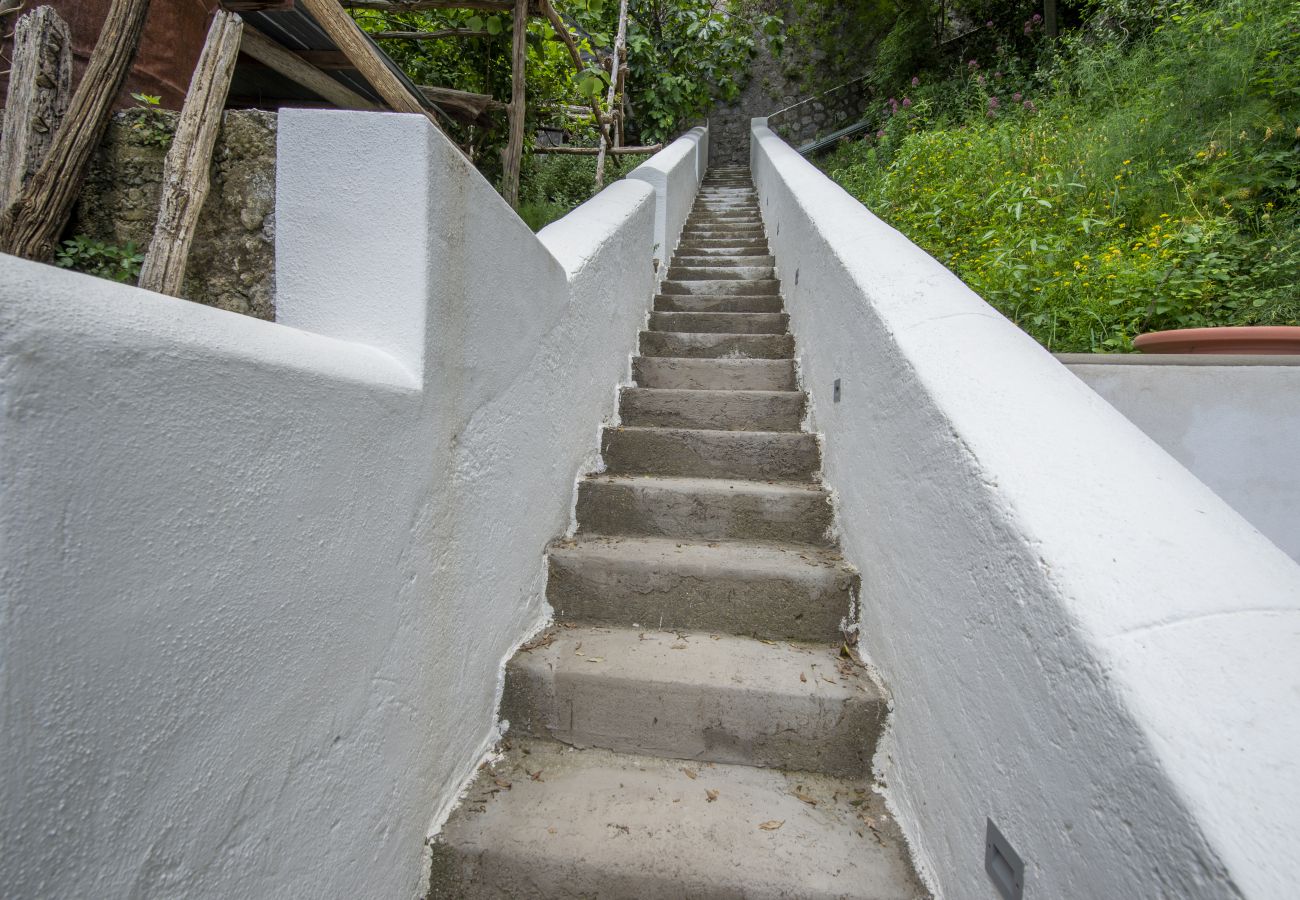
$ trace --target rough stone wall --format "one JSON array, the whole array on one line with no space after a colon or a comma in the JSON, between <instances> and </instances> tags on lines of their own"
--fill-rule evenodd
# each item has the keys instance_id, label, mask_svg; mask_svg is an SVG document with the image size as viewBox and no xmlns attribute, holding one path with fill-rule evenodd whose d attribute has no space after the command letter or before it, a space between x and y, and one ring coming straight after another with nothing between
<instances>
[{"instance_id":1,"label":"rough stone wall","mask_svg":"<svg viewBox=\"0 0 1300 900\"><path fill-rule=\"evenodd\" d=\"M805 100L783 110L769 118L769 127L788 142L797 147L850 124L857 122L866 114L870 100L870 94L866 80L862 79Z\"/></svg>"},{"instance_id":2,"label":"rough stone wall","mask_svg":"<svg viewBox=\"0 0 1300 900\"><path fill-rule=\"evenodd\" d=\"M274 320L274 238L276 114L257 111L227 111L214 155L212 188L201 214L182 295L203 304L268 320ZM166 149L148 140L144 131L133 127L140 118L137 112L118 113L90 169L68 233L119 245L133 242L143 249L150 243L156 218ZM175 114L163 113L170 120Z\"/></svg>"},{"instance_id":3,"label":"rough stone wall","mask_svg":"<svg viewBox=\"0 0 1300 900\"><path fill-rule=\"evenodd\" d=\"M727 165L747 165L749 161L749 138L750 120L755 117L767 116L798 101L802 95L799 85L790 79L780 60L772 54L764 37L758 34L755 38L757 51L751 63L749 79L739 98L733 103L715 105L708 115L710 131L710 166Z\"/></svg>"}]
</instances>

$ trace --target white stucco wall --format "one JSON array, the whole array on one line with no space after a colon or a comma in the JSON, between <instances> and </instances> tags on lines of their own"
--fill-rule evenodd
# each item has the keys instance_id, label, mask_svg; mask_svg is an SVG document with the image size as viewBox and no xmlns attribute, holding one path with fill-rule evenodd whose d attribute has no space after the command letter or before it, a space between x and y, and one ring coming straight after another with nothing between
<instances>
[{"instance_id":1,"label":"white stucco wall","mask_svg":"<svg viewBox=\"0 0 1300 900\"><path fill-rule=\"evenodd\" d=\"M567 527L575 477L591 463L653 293L654 196L645 183L620 181L536 237L422 116L287 110L280 116L277 242L281 323L273 324L2 256L0 263L0 670L0 894L17 897L413 897L423 881L423 846L492 738L501 664L545 612L543 547Z\"/></svg>"},{"instance_id":2,"label":"white stucco wall","mask_svg":"<svg viewBox=\"0 0 1300 900\"><path fill-rule=\"evenodd\" d=\"M825 477L836 493L844 553L862 570L861 641L892 693L891 730L882 775L927 876L946 898L995 898L984 868L985 820L990 816L1027 864L1025 897L1288 897L1300 881L1300 768L1295 751L1300 728L1300 567L1088 387L937 263L835 186L757 120L753 130L752 165L813 405L812 425L826 435ZM832 402L833 380L842 379L842 401Z\"/></svg>"},{"instance_id":3,"label":"white stucco wall","mask_svg":"<svg viewBox=\"0 0 1300 900\"><path fill-rule=\"evenodd\" d=\"M1272 357L1236 358L1226 362L1222 357L1141 357L1074 354L1062 358L1069 368L1289 555L1300 562L1300 359Z\"/></svg>"},{"instance_id":4,"label":"white stucco wall","mask_svg":"<svg viewBox=\"0 0 1300 900\"><path fill-rule=\"evenodd\" d=\"M626 178L645 182L654 189L656 200L656 247L655 256L660 262L658 272L661 281L666 274L668 266L694 202L697 190L707 168L708 152L708 128L703 126L694 128L629 173Z\"/></svg>"}]
</instances>

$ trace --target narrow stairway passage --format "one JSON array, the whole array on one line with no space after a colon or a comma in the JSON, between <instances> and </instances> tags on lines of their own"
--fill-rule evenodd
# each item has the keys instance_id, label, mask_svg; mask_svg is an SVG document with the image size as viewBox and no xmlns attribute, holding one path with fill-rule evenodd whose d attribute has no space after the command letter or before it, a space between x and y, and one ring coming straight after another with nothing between
<instances>
[{"instance_id":1,"label":"narrow stairway passage","mask_svg":"<svg viewBox=\"0 0 1300 900\"><path fill-rule=\"evenodd\" d=\"M603 434L604 473L588 475L578 487L576 536L550 547L548 593L558 625L525 646L508 665L501 716L511 723L501 760L483 769L434 845L431 898L913 898L927 896L913 873L902 838L871 786L871 761L886 714L886 701L853 660L841 654L843 625L852 615L860 578L836 551L829 496L820 483L821 456L816 437L802 430L807 399L796 384L794 343L748 169L721 167L705 178L634 359L635 386L622 390L620 426Z\"/></svg>"}]
</instances>

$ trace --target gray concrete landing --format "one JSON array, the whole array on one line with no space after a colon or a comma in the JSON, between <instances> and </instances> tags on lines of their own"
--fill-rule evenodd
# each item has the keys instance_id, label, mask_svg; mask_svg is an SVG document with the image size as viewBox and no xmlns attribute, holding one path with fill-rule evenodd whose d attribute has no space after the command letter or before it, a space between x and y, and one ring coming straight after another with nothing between
<instances>
[{"instance_id":1,"label":"gray concrete landing","mask_svg":"<svg viewBox=\"0 0 1300 900\"><path fill-rule=\"evenodd\" d=\"M838 552L830 494L820 485L821 445L803 426L808 399L796 382L794 342L748 169L712 170L702 187L633 360L634 386L620 391L620 424L602 435L603 470L579 481L576 534L549 547L547 593L557 624L521 649L507 665L501 715L510 725L502 759L483 770L433 846L432 893L435 898L588 898L592 899L924 898L899 832L870 786L871 762L887 716L887 701L853 656L842 629L854 615L862 579Z\"/></svg>"}]
</instances>

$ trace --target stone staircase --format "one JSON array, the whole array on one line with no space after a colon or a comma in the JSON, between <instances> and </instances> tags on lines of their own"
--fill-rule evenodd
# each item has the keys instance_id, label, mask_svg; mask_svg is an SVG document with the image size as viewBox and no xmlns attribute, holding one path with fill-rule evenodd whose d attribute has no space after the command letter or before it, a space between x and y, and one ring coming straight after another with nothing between
<instances>
[{"instance_id":1,"label":"stone staircase","mask_svg":"<svg viewBox=\"0 0 1300 900\"><path fill-rule=\"evenodd\" d=\"M821 453L816 436L801 430L806 400L795 384L794 347L748 169L713 169L705 180L633 363L636 385L621 393L621 425L603 434L604 473L587 476L578 487L576 536L550 548L548 594L559 624L524 647L508 665L502 715L511 725L499 760L483 768L433 846L432 898L910 898L923 896L897 829L871 785L871 762L887 704L845 645L841 627L853 618L859 576L835 551L830 499L818 480Z\"/></svg>"}]
</instances>

